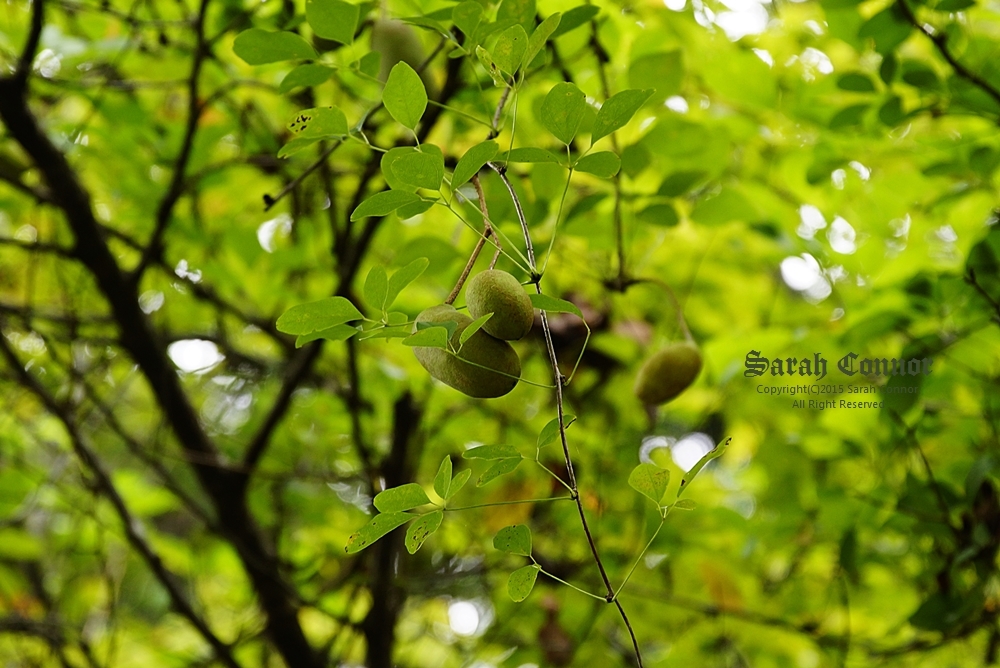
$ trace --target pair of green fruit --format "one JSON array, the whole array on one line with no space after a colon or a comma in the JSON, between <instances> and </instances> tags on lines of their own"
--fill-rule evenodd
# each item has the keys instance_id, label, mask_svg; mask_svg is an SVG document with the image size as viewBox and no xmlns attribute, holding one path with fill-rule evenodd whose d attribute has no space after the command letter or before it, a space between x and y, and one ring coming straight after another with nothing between
<instances>
[{"instance_id":1,"label":"pair of green fruit","mask_svg":"<svg viewBox=\"0 0 1000 668\"><path fill-rule=\"evenodd\" d=\"M469 396L477 398L495 398L507 394L516 386L521 374L520 358L508 341L522 339L530 330L534 317L534 309L527 294L519 282L509 273L498 270L487 270L476 275L467 283L466 298L469 316L446 303L422 311L415 320L414 332L422 322L441 324L451 322L458 324L451 337L451 346L460 351L456 354L440 348L426 347L415 347L414 352L421 365L436 379ZM474 320L490 313L494 314L464 344L460 343L462 334Z\"/></svg>"},{"instance_id":2,"label":"pair of green fruit","mask_svg":"<svg viewBox=\"0 0 1000 668\"><path fill-rule=\"evenodd\" d=\"M509 273L497 270L487 270L476 275L468 282L466 296L469 315L460 312L449 304L435 306L421 312L416 319L414 331L423 323L438 324L452 322L457 325L451 337L451 346L460 351L456 354L440 348L415 347L414 352L421 365L436 379L469 396L477 398L496 398L507 394L516 386L521 374L520 358L508 341L522 339L531 329L535 312L527 294L518 281ZM698 376L702 365L702 357L697 347L691 341L669 344L646 361L637 374L634 390L637 397L646 404L657 405L668 402L688 388ZM477 319L489 313L494 314L462 345L461 334Z\"/></svg>"}]
</instances>

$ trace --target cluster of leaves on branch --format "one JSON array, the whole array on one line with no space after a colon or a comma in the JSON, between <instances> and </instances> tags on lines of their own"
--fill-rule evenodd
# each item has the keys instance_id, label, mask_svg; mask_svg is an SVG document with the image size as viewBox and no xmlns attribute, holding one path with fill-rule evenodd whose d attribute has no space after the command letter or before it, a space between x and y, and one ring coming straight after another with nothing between
<instances>
[{"instance_id":1,"label":"cluster of leaves on branch","mask_svg":"<svg viewBox=\"0 0 1000 668\"><path fill-rule=\"evenodd\" d=\"M561 0L304 2L34 0L5 6L0 41L0 662L45 666L365 666L568 665L983 666L1000 653L1000 442L999 13L985 0L825 0L797 3L721 3L714 0L570 3ZM538 319L517 342L521 382L499 399L472 399L431 379L412 351L429 348L458 359L491 315L476 316L456 338L450 325L415 327L421 312L445 302L463 308L462 282L494 266L525 284ZM813 355L935 359L931 375L889 379L893 393L857 395L883 380L836 376L832 400L881 399L880 409L798 408L755 389L802 379L744 377L742 361L751 348L770 358ZM699 344L694 384L658 410L639 371L680 340Z\"/></svg>"}]
</instances>

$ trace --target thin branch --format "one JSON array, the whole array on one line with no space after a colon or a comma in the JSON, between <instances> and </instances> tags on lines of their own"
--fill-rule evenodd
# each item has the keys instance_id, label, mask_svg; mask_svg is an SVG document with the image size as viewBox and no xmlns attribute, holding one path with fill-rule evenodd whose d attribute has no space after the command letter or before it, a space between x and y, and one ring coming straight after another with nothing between
<instances>
[{"instance_id":1,"label":"thin branch","mask_svg":"<svg viewBox=\"0 0 1000 668\"><path fill-rule=\"evenodd\" d=\"M633 644L636 660L639 668L643 666L641 653L636 636L621 602L616 598L614 590L599 553L584 510L569 448L566 433L563 390L565 379L559 368L552 335L546 311L540 310L540 316L544 338L554 378L559 435L570 486L589 546L607 591L607 602L614 603L626 626ZM523 235L536 292L541 295L540 277L537 273L533 246L525 215L518 197L504 169L494 163L490 163L491 168L498 174L504 183L513 201Z\"/></svg>"},{"instance_id":2,"label":"thin branch","mask_svg":"<svg viewBox=\"0 0 1000 668\"><path fill-rule=\"evenodd\" d=\"M168 570L162 559L145 538L145 529L137 518L131 513L114 484L109 473L93 451L84 441L73 419L62 405L26 370L9 345L5 337L0 333L0 351L10 367L19 376L20 384L30 390L49 411L62 422L78 457L94 477L101 494L110 501L121 521L128 541L143 558L156 578L167 591L174 609L191 623L214 650L218 659L230 668L240 668L233 655L230 647L216 636L187 600L180 588L178 576Z\"/></svg>"},{"instance_id":3,"label":"thin branch","mask_svg":"<svg viewBox=\"0 0 1000 668\"><path fill-rule=\"evenodd\" d=\"M484 219L485 231L479 238L456 284L444 303L449 305L453 304L467 279L488 238L493 236L497 247L497 255L500 251L500 245L493 233L493 229L489 219L489 214L478 173L471 178L477 192L480 208Z\"/></svg>"},{"instance_id":4,"label":"thin branch","mask_svg":"<svg viewBox=\"0 0 1000 668\"><path fill-rule=\"evenodd\" d=\"M30 31L16 70L13 77L15 87L22 93L26 89L28 80L38 48L44 23L44 0L35 0L32 4L32 13Z\"/></svg>"},{"instance_id":5,"label":"thin branch","mask_svg":"<svg viewBox=\"0 0 1000 668\"><path fill-rule=\"evenodd\" d=\"M133 271L131 279L138 284L147 268L153 259L163 257L163 238L172 215L174 208L184 191L185 181L185 173L192 151L201 113L204 108L198 99L199 91L199 80L204 60L208 53L204 35L205 17L210 0L201 0L197 16L193 26L196 40L191 71L188 80L188 108L185 132L180 151L175 161L172 178L167 190L157 209L154 231L138 264Z\"/></svg>"},{"instance_id":6,"label":"thin branch","mask_svg":"<svg viewBox=\"0 0 1000 668\"><path fill-rule=\"evenodd\" d=\"M996 103L1000 106L1000 89L992 85L984 78L971 70L959 61L948 45L947 34L920 22L912 9L905 0L897 0L896 4L905 18L909 23L933 42L937 50L959 76L989 95Z\"/></svg>"},{"instance_id":7,"label":"thin branch","mask_svg":"<svg viewBox=\"0 0 1000 668\"><path fill-rule=\"evenodd\" d=\"M281 389L264 422L256 433L248 446L242 462L246 475L252 475L268 445L275 430L291 406L293 393L309 374L321 351L321 347L317 342L313 342L296 353L285 370L284 380Z\"/></svg>"}]
</instances>

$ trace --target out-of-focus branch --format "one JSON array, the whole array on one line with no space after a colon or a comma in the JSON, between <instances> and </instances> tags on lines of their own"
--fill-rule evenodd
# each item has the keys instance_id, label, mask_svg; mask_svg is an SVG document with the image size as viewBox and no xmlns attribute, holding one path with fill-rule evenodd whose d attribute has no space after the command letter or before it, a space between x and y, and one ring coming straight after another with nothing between
<instances>
[{"instance_id":1,"label":"out-of-focus branch","mask_svg":"<svg viewBox=\"0 0 1000 668\"><path fill-rule=\"evenodd\" d=\"M4 336L0 335L0 354L19 377L22 386L28 388L45 407L51 413L61 421L69 436L74 451L82 463L94 478L98 490L113 506L122 523L127 538L130 544L142 557L154 575L167 592L175 610L189 621L212 648L219 660L230 668L240 668L233 655L230 647L220 640L197 613L180 588L179 578L168 569L159 555L145 538L145 529L138 519L131 513L114 484L110 474L84 439L71 415L24 367L7 342Z\"/></svg>"}]
</instances>

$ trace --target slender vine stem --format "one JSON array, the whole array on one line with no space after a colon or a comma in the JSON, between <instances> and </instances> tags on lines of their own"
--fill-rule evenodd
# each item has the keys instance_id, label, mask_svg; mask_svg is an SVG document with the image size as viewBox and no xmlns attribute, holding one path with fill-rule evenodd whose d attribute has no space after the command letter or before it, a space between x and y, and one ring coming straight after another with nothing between
<instances>
[{"instance_id":1,"label":"slender vine stem","mask_svg":"<svg viewBox=\"0 0 1000 668\"><path fill-rule=\"evenodd\" d=\"M546 311L542 310L540 315L544 338L554 378L559 435L569 479L569 486L572 492L589 546L607 591L606 602L615 604L626 626L633 644L637 665L642 668L643 664L638 642L625 610L618 599L599 553L583 507L566 434L563 388L566 380L559 367L550 326ZM525 241L527 255L532 272L532 281L538 294L542 293L540 284L541 275L537 273L533 246L525 215L518 197L503 167L490 162L490 167L498 174L512 198Z\"/></svg>"}]
</instances>

